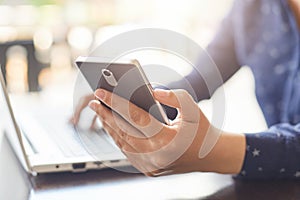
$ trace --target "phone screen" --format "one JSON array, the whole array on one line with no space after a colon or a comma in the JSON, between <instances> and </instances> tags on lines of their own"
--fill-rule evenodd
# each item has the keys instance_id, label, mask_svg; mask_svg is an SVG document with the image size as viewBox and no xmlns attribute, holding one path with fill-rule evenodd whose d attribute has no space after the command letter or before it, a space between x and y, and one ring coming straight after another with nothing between
<instances>
[{"instance_id":1,"label":"phone screen","mask_svg":"<svg viewBox=\"0 0 300 200\"><path fill-rule=\"evenodd\" d=\"M164 111L158 102L153 98L150 84L143 76L141 71L142 69L132 63L112 63L90 62L75 62L86 79L94 92L98 88L102 88L112 92L128 100L149 113L162 123L167 123Z\"/></svg>"}]
</instances>

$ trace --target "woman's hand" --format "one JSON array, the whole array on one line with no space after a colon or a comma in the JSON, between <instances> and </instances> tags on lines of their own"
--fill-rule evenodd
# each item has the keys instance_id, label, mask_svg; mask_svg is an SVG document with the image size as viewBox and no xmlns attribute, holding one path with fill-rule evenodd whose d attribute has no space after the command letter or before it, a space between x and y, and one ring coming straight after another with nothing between
<instances>
[{"instance_id":1,"label":"woman's hand","mask_svg":"<svg viewBox=\"0 0 300 200\"><path fill-rule=\"evenodd\" d=\"M79 101L75 108L73 115L69 120L69 123L74 124L72 125L78 126L80 119L82 111L87 107L90 101L95 99L95 98L94 94L90 94L88 95L82 96ZM90 125L89 129L95 131L96 131L100 128L97 125L96 121L97 119L97 115L95 115L95 116L90 123Z\"/></svg>"},{"instance_id":2,"label":"woman's hand","mask_svg":"<svg viewBox=\"0 0 300 200\"><path fill-rule=\"evenodd\" d=\"M212 126L189 94L183 90L154 90L154 97L160 102L164 104L178 109L178 117L167 125L163 124L146 112L128 101L116 95L102 89L95 91L95 96L103 103L115 111L111 111L96 100L91 101L89 105L97 114L101 120L104 128L112 137L116 143L132 164L132 165L145 174L151 176L156 176L169 174L190 172L197 171L212 171L226 173L236 173L240 170L243 159L245 142L242 134L235 135L224 133ZM231 149L232 145L236 145L237 151ZM211 138L215 138L216 142L210 142ZM204 145L209 141L210 146Z\"/></svg>"}]
</instances>

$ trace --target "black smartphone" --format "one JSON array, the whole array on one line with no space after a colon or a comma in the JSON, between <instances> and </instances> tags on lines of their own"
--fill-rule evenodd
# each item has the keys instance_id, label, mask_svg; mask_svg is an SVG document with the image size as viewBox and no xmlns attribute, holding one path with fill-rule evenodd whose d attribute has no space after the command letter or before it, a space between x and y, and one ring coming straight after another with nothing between
<instances>
[{"instance_id":1,"label":"black smartphone","mask_svg":"<svg viewBox=\"0 0 300 200\"><path fill-rule=\"evenodd\" d=\"M129 60L123 59L113 60L109 58L99 57L83 57L81 56L76 59L75 63L89 84L93 91L99 88L102 88L112 92L128 100L149 113L162 123L169 124L168 118L164 110L161 105L158 101L154 99L153 95L153 91L152 87L147 78L142 68L137 60Z\"/></svg>"}]
</instances>

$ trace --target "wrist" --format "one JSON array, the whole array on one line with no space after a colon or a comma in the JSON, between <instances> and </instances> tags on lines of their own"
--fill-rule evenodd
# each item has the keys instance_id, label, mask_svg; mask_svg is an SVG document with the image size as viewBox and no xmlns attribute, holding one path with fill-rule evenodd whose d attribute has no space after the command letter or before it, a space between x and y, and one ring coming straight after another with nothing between
<instances>
[{"instance_id":1,"label":"wrist","mask_svg":"<svg viewBox=\"0 0 300 200\"><path fill-rule=\"evenodd\" d=\"M212 132L213 131L221 131L219 138L217 142L211 151L202 161L202 167L204 167L204 171L216 172L226 174L235 174L239 173L242 167L245 155L246 143L245 135L241 133L232 133L226 132L213 128Z\"/></svg>"}]
</instances>

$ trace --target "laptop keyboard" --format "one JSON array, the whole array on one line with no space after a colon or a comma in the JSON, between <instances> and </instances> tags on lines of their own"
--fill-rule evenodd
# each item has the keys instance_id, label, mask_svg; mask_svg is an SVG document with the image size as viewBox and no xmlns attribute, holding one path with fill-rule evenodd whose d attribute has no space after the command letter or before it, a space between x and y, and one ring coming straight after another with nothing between
<instances>
[{"instance_id":1,"label":"laptop keyboard","mask_svg":"<svg viewBox=\"0 0 300 200\"><path fill-rule=\"evenodd\" d=\"M110 153L114 152L118 150L112 143L107 135L104 131L98 132L87 130L76 130L74 126L66 121L58 124L50 120L39 120L41 126L49 132L50 136L58 146L63 153L67 157L76 157L89 155L94 156L105 153Z\"/></svg>"},{"instance_id":2,"label":"laptop keyboard","mask_svg":"<svg viewBox=\"0 0 300 200\"><path fill-rule=\"evenodd\" d=\"M75 131L72 129L71 125L61 126L53 126L49 125L49 129L50 131L52 136L51 136L59 147L62 152L63 152L65 156L69 157L74 156L83 156L87 155L87 152L86 151L80 143L79 139L76 135Z\"/></svg>"},{"instance_id":3,"label":"laptop keyboard","mask_svg":"<svg viewBox=\"0 0 300 200\"><path fill-rule=\"evenodd\" d=\"M48 154L51 157L61 156L68 157L73 157L90 156L94 157L98 155L106 158L113 154L114 156L121 152L116 146L112 140L101 128L99 132L84 130L76 130L73 125L68 122L68 120L72 115L73 111L72 107L67 107L73 104L66 103L64 98L60 97L59 102L56 98L60 95L51 96L46 96L41 94L39 95L30 95L25 98L17 96L15 96L13 103L15 107L14 110L17 117L18 123L22 131L25 135L30 147L36 151L32 153ZM88 115L82 115L86 122L89 123L89 116L94 117L94 112L88 109L86 110L92 112Z\"/></svg>"}]
</instances>

